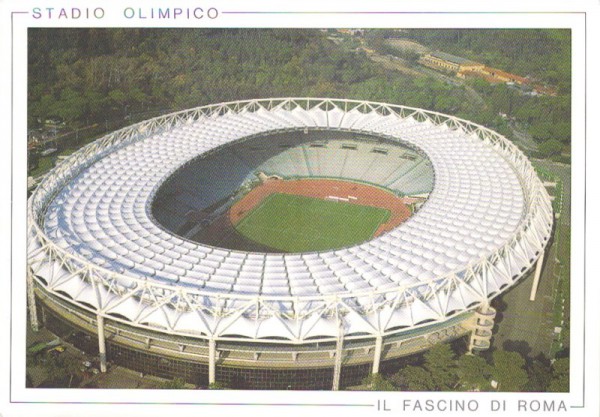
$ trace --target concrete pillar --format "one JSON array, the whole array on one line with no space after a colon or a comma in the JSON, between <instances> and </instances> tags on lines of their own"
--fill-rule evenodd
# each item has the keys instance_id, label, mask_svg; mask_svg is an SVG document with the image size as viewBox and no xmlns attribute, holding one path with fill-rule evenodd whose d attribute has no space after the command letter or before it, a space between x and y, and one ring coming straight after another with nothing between
<instances>
[{"instance_id":1,"label":"concrete pillar","mask_svg":"<svg viewBox=\"0 0 600 417\"><path fill-rule=\"evenodd\" d=\"M372 373L375 374L379 373L379 369L381 357L382 349L382 336L377 336L375 340L375 346L374 357L373 362Z\"/></svg>"},{"instance_id":2,"label":"concrete pillar","mask_svg":"<svg viewBox=\"0 0 600 417\"><path fill-rule=\"evenodd\" d=\"M209 339L209 359L208 363L209 367L209 372L208 381L210 385L216 382L216 343L214 339Z\"/></svg>"},{"instance_id":3,"label":"concrete pillar","mask_svg":"<svg viewBox=\"0 0 600 417\"><path fill-rule=\"evenodd\" d=\"M42 304L40 309L41 321L41 325L44 326L45 326L47 322L46 311L45 307Z\"/></svg>"},{"instance_id":4,"label":"concrete pillar","mask_svg":"<svg viewBox=\"0 0 600 417\"><path fill-rule=\"evenodd\" d=\"M544 259L544 254L543 252L539 258L538 258L534 276L534 279L530 295L530 301L534 301L535 300L538 287Z\"/></svg>"},{"instance_id":5,"label":"concrete pillar","mask_svg":"<svg viewBox=\"0 0 600 417\"><path fill-rule=\"evenodd\" d=\"M32 273L29 270L26 275L27 275L27 288L28 304L29 314L31 329L35 332L39 331L39 326L37 314L37 309L35 297L34 286L34 282Z\"/></svg>"},{"instance_id":6,"label":"concrete pillar","mask_svg":"<svg viewBox=\"0 0 600 417\"><path fill-rule=\"evenodd\" d=\"M343 332L340 332L336 344L333 381L332 388L333 392L339 390L340 385L341 373L343 354Z\"/></svg>"},{"instance_id":7,"label":"concrete pillar","mask_svg":"<svg viewBox=\"0 0 600 417\"><path fill-rule=\"evenodd\" d=\"M104 318L99 313L97 316L98 338L99 348L100 371L104 373L107 369L107 365L105 337L104 330Z\"/></svg>"},{"instance_id":8,"label":"concrete pillar","mask_svg":"<svg viewBox=\"0 0 600 417\"><path fill-rule=\"evenodd\" d=\"M477 310L478 313L484 314L488 313L490 309L489 300L486 300L486 302L480 306Z\"/></svg>"}]
</instances>

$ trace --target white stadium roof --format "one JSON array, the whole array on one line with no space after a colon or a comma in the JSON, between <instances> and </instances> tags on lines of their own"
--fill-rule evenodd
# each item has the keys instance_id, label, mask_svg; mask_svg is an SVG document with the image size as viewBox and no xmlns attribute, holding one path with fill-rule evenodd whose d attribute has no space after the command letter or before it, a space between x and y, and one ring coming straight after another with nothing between
<instances>
[{"instance_id":1,"label":"white stadium roof","mask_svg":"<svg viewBox=\"0 0 600 417\"><path fill-rule=\"evenodd\" d=\"M302 341L317 337L336 337L341 329L346 334L387 334L433 321L440 322L482 304L512 284L532 266L547 244L552 228L552 210L549 197L528 161L512 143L486 128L450 116L394 105L346 100L300 98L257 100L213 105L160 117L117 131L80 150L52 171L37 188L29 203L30 227L29 264L39 283L53 293L94 312L137 325L189 335ZM299 254L251 253L212 247L182 239L158 225L149 212L157 188L183 164L221 145L252 135L305 128L355 131L403 141L420 149L429 157L435 173L435 184L427 202L416 214L392 231L360 245L339 250Z\"/></svg>"}]
</instances>

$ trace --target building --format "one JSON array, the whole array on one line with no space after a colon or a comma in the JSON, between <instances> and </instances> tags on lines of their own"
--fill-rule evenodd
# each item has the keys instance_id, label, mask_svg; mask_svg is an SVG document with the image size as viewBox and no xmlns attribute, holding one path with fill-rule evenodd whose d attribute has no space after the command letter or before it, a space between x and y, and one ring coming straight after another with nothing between
<instances>
[{"instance_id":1,"label":"building","mask_svg":"<svg viewBox=\"0 0 600 417\"><path fill-rule=\"evenodd\" d=\"M531 80L527 78L500 70L495 68L485 66L474 70L468 69L462 70L457 73L457 77L462 78L467 78L471 77L483 79L492 84L505 83L514 84L520 86L526 86L531 84Z\"/></svg>"},{"instance_id":2,"label":"building","mask_svg":"<svg viewBox=\"0 0 600 417\"><path fill-rule=\"evenodd\" d=\"M419 62L423 65L439 70L456 73L467 71L481 71L485 66L485 65L443 52L435 51L427 54L421 57Z\"/></svg>"},{"instance_id":3,"label":"building","mask_svg":"<svg viewBox=\"0 0 600 417\"><path fill-rule=\"evenodd\" d=\"M418 61L423 65L437 70L454 73L459 79L476 78L484 80L491 84L505 83L516 86L536 94L556 96L557 92L556 88L535 83L528 78L490 67L484 65L467 59L442 52L433 52L422 56Z\"/></svg>"},{"instance_id":4,"label":"building","mask_svg":"<svg viewBox=\"0 0 600 417\"><path fill-rule=\"evenodd\" d=\"M463 79L470 78L477 78L482 79L491 84L505 83L512 86L515 86L526 93L536 95L542 95L557 96L557 90L555 87L543 85L531 79L486 66L482 69L470 70L463 70L457 73L456 76Z\"/></svg>"},{"instance_id":5,"label":"building","mask_svg":"<svg viewBox=\"0 0 600 417\"><path fill-rule=\"evenodd\" d=\"M554 218L548 193L525 156L509 140L486 128L455 117L397 105L341 99L276 98L215 104L166 115L114 132L81 149L51 171L37 187L28 202L28 302L31 325L35 329L41 321L54 332L77 331L80 348L98 353L102 372L110 361L143 372L168 377L179 376L199 385L221 382L234 388L279 389L337 389L359 383L366 375L399 366L398 358L465 335L472 350L488 349L495 313L489 302L533 271L535 292ZM178 212L185 216L188 197L173 198L172 215L162 218L151 209L161 188L187 177L178 176L199 159L206 165L188 187L203 187L195 197L219 211L235 184L230 178L245 179L257 169L270 175L303 177L318 180L327 177L426 199L414 216L389 231L347 247L302 252L250 251L213 245L178 234Z\"/></svg>"},{"instance_id":6,"label":"building","mask_svg":"<svg viewBox=\"0 0 600 417\"><path fill-rule=\"evenodd\" d=\"M530 83L530 80L526 78L494 68L489 67L485 66L480 72L485 75L487 75L491 77L498 82L511 83L520 85L524 85Z\"/></svg>"}]
</instances>

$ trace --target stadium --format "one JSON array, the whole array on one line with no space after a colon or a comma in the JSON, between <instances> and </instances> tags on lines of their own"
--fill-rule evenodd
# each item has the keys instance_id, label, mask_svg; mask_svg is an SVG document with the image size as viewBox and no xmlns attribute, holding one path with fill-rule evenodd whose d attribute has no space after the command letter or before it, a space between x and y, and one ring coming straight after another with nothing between
<instances>
[{"instance_id":1,"label":"stadium","mask_svg":"<svg viewBox=\"0 0 600 417\"><path fill-rule=\"evenodd\" d=\"M338 389L357 384L366 376L398 366L398 358L425 350L438 343L465 337L472 352L489 348L495 313L489 302L533 271L535 288L539 279L544 251L552 233L553 215L550 198L527 158L506 138L482 126L449 115L397 105L343 99L277 98L221 103L165 115L112 132L71 155L46 176L28 200L28 303L32 328L41 321L54 333L76 332L80 347L98 354L103 372L110 362L162 377L180 377L204 387L214 383L245 389Z\"/></svg>"}]
</instances>

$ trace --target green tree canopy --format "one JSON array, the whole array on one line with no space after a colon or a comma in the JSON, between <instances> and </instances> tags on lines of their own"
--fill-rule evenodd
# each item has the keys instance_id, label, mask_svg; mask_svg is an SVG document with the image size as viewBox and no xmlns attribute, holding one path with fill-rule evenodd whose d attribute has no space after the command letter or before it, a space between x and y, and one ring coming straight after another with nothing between
<instances>
[{"instance_id":1,"label":"green tree canopy","mask_svg":"<svg viewBox=\"0 0 600 417\"><path fill-rule=\"evenodd\" d=\"M528 381L528 375L524 368L525 364L525 361L519 353L498 350L493 353L492 358L493 363L492 376L498 383L498 390L505 392L513 392L522 391L525 385Z\"/></svg>"},{"instance_id":2,"label":"green tree canopy","mask_svg":"<svg viewBox=\"0 0 600 417\"><path fill-rule=\"evenodd\" d=\"M458 358L456 372L459 378L460 388L466 391L483 391L489 389L491 377L492 369L483 357L474 355L463 355Z\"/></svg>"},{"instance_id":3,"label":"green tree canopy","mask_svg":"<svg viewBox=\"0 0 600 417\"><path fill-rule=\"evenodd\" d=\"M557 140L551 139L540 144L538 148L540 153L545 157L559 156L561 153L563 148L563 144Z\"/></svg>"},{"instance_id":4,"label":"green tree canopy","mask_svg":"<svg viewBox=\"0 0 600 417\"><path fill-rule=\"evenodd\" d=\"M435 390L445 391L455 388L457 381L456 367L455 360L455 355L449 344L445 343L435 344L424 356L425 362L425 367L429 372L431 376L431 383Z\"/></svg>"},{"instance_id":5,"label":"green tree canopy","mask_svg":"<svg viewBox=\"0 0 600 417\"><path fill-rule=\"evenodd\" d=\"M163 389L184 389L185 387L185 381L181 378L176 377L172 380L168 380L161 383L160 388Z\"/></svg>"},{"instance_id":6,"label":"green tree canopy","mask_svg":"<svg viewBox=\"0 0 600 417\"><path fill-rule=\"evenodd\" d=\"M569 392L569 371L570 367L569 362L570 362L568 357L564 358L560 358L555 361L552 366L552 378L548 386L548 390L552 392Z\"/></svg>"},{"instance_id":7,"label":"green tree canopy","mask_svg":"<svg viewBox=\"0 0 600 417\"><path fill-rule=\"evenodd\" d=\"M430 391L435 389L435 386L432 382L430 372L422 367L409 365L402 369L391 378L392 383L396 386L400 388L400 390L417 391Z\"/></svg>"},{"instance_id":8,"label":"green tree canopy","mask_svg":"<svg viewBox=\"0 0 600 417\"><path fill-rule=\"evenodd\" d=\"M372 374L366 377L363 381L363 385L367 386L369 391L392 391L396 389L393 384L382 376L382 375L378 373L376 374Z\"/></svg>"}]
</instances>

